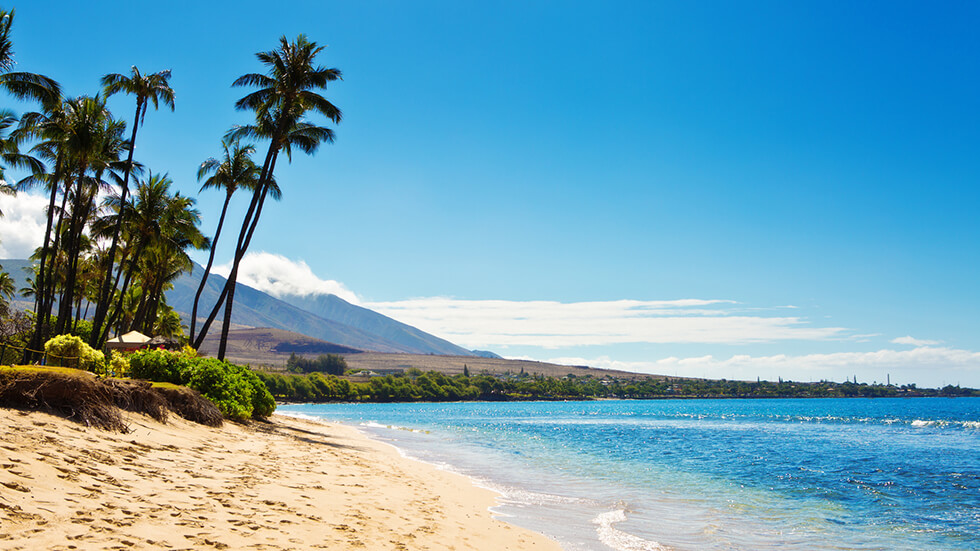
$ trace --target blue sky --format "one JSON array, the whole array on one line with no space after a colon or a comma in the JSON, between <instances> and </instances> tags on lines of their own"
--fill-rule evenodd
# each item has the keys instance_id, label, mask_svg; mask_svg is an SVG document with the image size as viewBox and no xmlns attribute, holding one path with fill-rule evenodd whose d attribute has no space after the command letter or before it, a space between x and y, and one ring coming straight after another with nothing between
<instances>
[{"instance_id":1,"label":"blue sky","mask_svg":"<svg viewBox=\"0 0 980 551\"><path fill-rule=\"evenodd\" d=\"M231 106L245 91L228 86L239 74L262 70L252 55L302 31L327 48L321 62L345 73L325 94L345 112L334 144L277 171L285 197L267 208L252 247L253 283L260 286L269 273L325 290L320 280L339 281L349 298L471 347L488 348L508 356L727 378L858 379L980 386L980 185L980 35L974 31L980 8L964 1L931 6L920 3L730 2L295 2L286 8L245 2L174 2L164 7L125 2L34 2L18 4L13 38L20 69L45 73L61 82L69 95L94 93L102 74L172 68L178 110L148 113L136 155L154 171L169 172L183 192L197 196L196 167L216 153L224 130L249 119ZM31 211L5 205L0 251L12 256ZM205 231L212 232L222 197L215 193L199 196ZM130 97L109 100L118 116L129 120Z\"/></svg>"}]
</instances>

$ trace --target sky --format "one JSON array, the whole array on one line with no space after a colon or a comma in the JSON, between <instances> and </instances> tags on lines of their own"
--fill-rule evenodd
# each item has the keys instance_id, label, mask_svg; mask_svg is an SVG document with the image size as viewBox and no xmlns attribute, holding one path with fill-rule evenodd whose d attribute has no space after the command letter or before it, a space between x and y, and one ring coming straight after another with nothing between
<instances>
[{"instance_id":1,"label":"sky","mask_svg":"<svg viewBox=\"0 0 980 551\"><path fill-rule=\"evenodd\" d=\"M317 59L344 74L323 93L344 112L335 143L276 169L284 198L266 207L242 279L272 293L333 293L470 348L489 350L511 357L675 375L743 379L823 380L980 386L980 35L974 31L980 8L976 3L856 2L292 2L281 6L255 2L34 2L17 3L13 34L18 70L43 73L61 82L68 96L96 93L102 74L172 69L177 110L150 111L137 139L136 157L155 172L168 172L182 193L198 197L205 232L212 235L223 197L217 192L198 193L197 165L220 152L220 138L231 125L250 122L232 104L249 90L229 86L240 74L264 71L253 55L301 32L326 48ZM36 243L43 201L24 193L0 200L0 258L23 257ZM132 97L114 95L108 104L121 119L131 119ZM226 241L217 248L218 263L227 264L232 253ZM0 97L16 113L33 107ZM242 216L245 200L232 204L232 216Z\"/></svg>"}]
</instances>

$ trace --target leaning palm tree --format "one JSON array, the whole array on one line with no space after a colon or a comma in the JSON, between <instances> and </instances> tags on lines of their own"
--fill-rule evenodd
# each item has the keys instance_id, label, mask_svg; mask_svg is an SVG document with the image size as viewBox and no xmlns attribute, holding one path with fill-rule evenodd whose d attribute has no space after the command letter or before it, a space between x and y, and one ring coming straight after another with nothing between
<instances>
[{"instance_id":1,"label":"leaning palm tree","mask_svg":"<svg viewBox=\"0 0 980 551\"><path fill-rule=\"evenodd\" d=\"M256 188L242 224L230 273L223 292L225 296L225 309L218 355L219 360L224 358L231 319L238 270L260 216L265 197L268 193L278 155L288 143L289 134L302 125L319 129L320 140L304 144L303 150L309 154L314 153L321 142L333 140L333 133L331 129L309 125L304 119L308 113L318 113L337 124L341 119L341 111L316 91L326 89L327 84L340 78L342 73L336 68L326 68L315 64L315 58L324 49L300 34L292 44L284 37L280 38L279 49L255 54L259 61L267 67L267 74L251 73L238 78L232 86L255 86L259 89L241 98L236 104L236 109L253 111L259 124L270 143ZM202 342L206 328L202 328L202 334L198 336L198 342ZM213 313L222 306L219 298Z\"/></svg>"},{"instance_id":2,"label":"leaning palm tree","mask_svg":"<svg viewBox=\"0 0 980 551\"><path fill-rule=\"evenodd\" d=\"M250 157L256 151L252 144L242 145L238 140L226 139L221 142L224 152L222 160L212 157L202 163L198 171L198 180L210 175L204 182L200 191L207 189L224 189L225 197L215 233L211 244L209 256L202 278L193 300L189 331L189 340L193 343L196 330L196 321L199 303L213 264L216 247L222 230L228 206L233 195L237 190L254 191L257 185L261 170ZM277 199L280 191L275 186L272 192Z\"/></svg>"},{"instance_id":3,"label":"leaning palm tree","mask_svg":"<svg viewBox=\"0 0 980 551\"><path fill-rule=\"evenodd\" d=\"M22 99L36 100L46 107L51 107L60 102L61 93L59 84L50 78L32 73L20 72L10 72L15 64L12 40L10 35L15 12L12 8L9 12L0 8L0 86L13 96Z\"/></svg>"},{"instance_id":4,"label":"leaning palm tree","mask_svg":"<svg viewBox=\"0 0 980 551\"><path fill-rule=\"evenodd\" d=\"M161 101L173 111L175 107L173 90L169 87L170 69L147 75L142 75L136 66L132 66L132 76L117 74L109 74L103 77L102 82L107 97L119 92L124 92L136 96L136 109L126 167L121 186L119 222L114 230L106 259L107 263L105 270L107 274L111 273L112 265L115 259L128 191L128 184L131 171L138 127L144 122L146 112L150 103L156 109ZM90 344L97 348L101 346L108 332L102 330L105 317L108 312L111 295L111 284L112 278L107 276L102 286L93 320L93 326ZM122 270L121 263L118 270Z\"/></svg>"},{"instance_id":5,"label":"leaning palm tree","mask_svg":"<svg viewBox=\"0 0 980 551\"><path fill-rule=\"evenodd\" d=\"M331 129L305 123L297 123L281 134L282 151L286 153L287 158L291 160L291 152L294 147L309 153L314 151L320 142L333 142L333 133ZM253 125L236 126L226 134L225 140L256 139L269 139L274 125L270 117L264 116ZM209 316L204 321L200 332L192 343L195 348L202 346L208 330L225 302L231 287L226 284L222 289ZM256 210L261 212L266 197L270 196L277 200L281 199L281 191L273 176L263 190L253 191L253 201L257 191L261 191ZM257 218L253 217L245 235L243 249L247 249L256 228ZM273 160L269 169L270 175L274 171L278 154ZM241 231L244 231L249 219L247 217Z\"/></svg>"}]
</instances>

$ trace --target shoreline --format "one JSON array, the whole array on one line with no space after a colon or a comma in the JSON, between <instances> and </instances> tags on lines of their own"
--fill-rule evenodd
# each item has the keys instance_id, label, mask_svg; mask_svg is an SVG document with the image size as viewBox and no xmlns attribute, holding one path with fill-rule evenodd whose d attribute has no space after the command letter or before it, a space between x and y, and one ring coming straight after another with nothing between
<instances>
[{"instance_id":1,"label":"shoreline","mask_svg":"<svg viewBox=\"0 0 980 551\"><path fill-rule=\"evenodd\" d=\"M247 426L226 423L223 428L209 428L174 417L165 425L137 413L124 416L131 432L124 434L89 428L48 413L0 408L4 436L0 451L0 549L102 549L111 547L149 549L434 549L487 549L487 542L500 549L560 551L560 546L548 537L493 518L498 493L476 485L469 478L402 455L394 446L371 438L354 427L276 414L269 423L257 422Z\"/></svg>"}]
</instances>

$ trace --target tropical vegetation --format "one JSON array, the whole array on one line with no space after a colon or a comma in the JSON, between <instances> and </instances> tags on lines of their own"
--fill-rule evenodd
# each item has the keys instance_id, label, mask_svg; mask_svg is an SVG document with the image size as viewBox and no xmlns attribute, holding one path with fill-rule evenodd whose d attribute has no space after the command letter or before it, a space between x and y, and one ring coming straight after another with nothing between
<instances>
[{"instance_id":1,"label":"tropical vegetation","mask_svg":"<svg viewBox=\"0 0 980 551\"><path fill-rule=\"evenodd\" d=\"M186 386L198 391L216 405L225 416L232 419L264 418L272 414L276 407L274 399L261 379L248 368L212 358L200 357L192 349L177 353L161 350L143 350L133 353L129 358L130 376L134 378Z\"/></svg>"},{"instance_id":2,"label":"tropical vegetation","mask_svg":"<svg viewBox=\"0 0 980 551\"><path fill-rule=\"evenodd\" d=\"M27 315L33 327L24 344L24 363L38 361L45 342L57 335L79 334L86 320L92 320L83 338L93 350L101 350L112 335L133 331L186 339L180 317L166 302L166 292L180 275L192 271L191 250L208 251L209 257L194 300L188 342L199 348L223 308L218 358L223 360L233 310L237 275L268 198L278 200L281 194L274 172L283 154L289 162L295 149L311 155L335 138L333 130L311 119L313 115L338 124L342 112L321 94L329 82L340 79L340 71L317 64L323 48L301 34L293 42L282 36L276 49L255 54L265 72L245 74L229 84L254 89L236 102L235 107L252 115L254 121L232 127L221 140L222 155L205 159L197 172L202 191L215 188L226 194L212 240L200 230L201 215L194 199L175 190L178 186L165 172L142 165L136 150L137 137L151 107L176 109L176 94L170 84L171 70L145 71L133 65L128 72L103 75L97 93L68 97L54 79L38 74L14 71L13 34L14 10L0 10L0 89L37 107L19 116L0 107L0 195L25 190L44 191L47 203L44 239L33 255L29 287L20 291L8 289L10 278L0 270L0 317L8 318L7 303L18 294L34 303ZM198 321L202 293L215 262L215 245L229 220L231 197L239 191L251 196L241 219L227 284L201 325ZM113 115L105 99L121 92L134 98L135 110L127 120ZM268 143L261 164L253 159L259 141Z\"/></svg>"},{"instance_id":3,"label":"tropical vegetation","mask_svg":"<svg viewBox=\"0 0 980 551\"><path fill-rule=\"evenodd\" d=\"M449 376L435 371L423 372L416 368L401 373L366 377L353 374L342 377L325 373L293 374L257 372L276 400L287 402L413 402L559 400L627 399L756 398L975 396L980 396L980 390L950 386L939 389L919 389L914 385L899 386L848 382L840 383L826 381L814 383L760 381L756 382L656 377L623 378L583 376L549 377L525 373L497 376L482 374L471 376L464 374Z\"/></svg>"}]
</instances>

